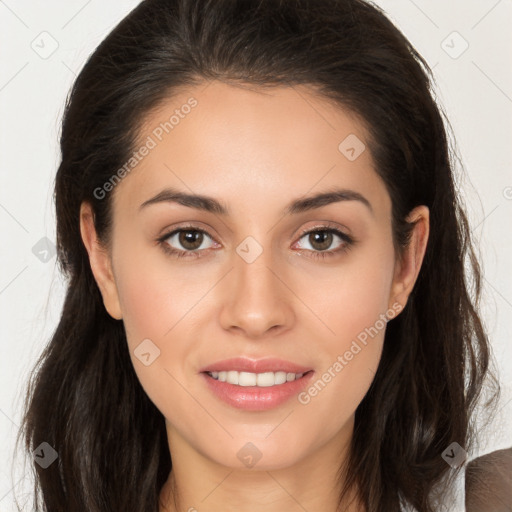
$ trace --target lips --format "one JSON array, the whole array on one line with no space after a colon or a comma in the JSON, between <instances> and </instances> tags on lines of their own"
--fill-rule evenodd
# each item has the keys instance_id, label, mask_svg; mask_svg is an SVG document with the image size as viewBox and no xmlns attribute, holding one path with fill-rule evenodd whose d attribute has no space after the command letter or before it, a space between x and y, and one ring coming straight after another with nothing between
<instances>
[{"instance_id":1,"label":"lips","mask_svg":"<svg viewBox=\"0 0 512 512\"><path fill-rule=\"evenodd\" d=\"M227 371L234 370L240 372L260 373L271 372L276 372L283 371L288 373L303 374L312 370L312 368L296 364L290 361L276 358L269 358L254 360L242 357L237 357L218 361L200 369L200 373Z\"/></svg>"},{"instance_id":2,"label":"lips","mask_svg":"<svg viewBox=\"0 0 512 512\"><path fill-rule=\"evenodd\" d=\"M225 382L215 379L207 372L203 372L199 374L200 377L210 391L218 399L231 407L241 410L256 412L257 411L269 411L287 403L301 392L312 382L315 372L312 370L303 374L300 378L274 385L269 387L249 386L246 387Z\"/></svg>"}]
</instances>

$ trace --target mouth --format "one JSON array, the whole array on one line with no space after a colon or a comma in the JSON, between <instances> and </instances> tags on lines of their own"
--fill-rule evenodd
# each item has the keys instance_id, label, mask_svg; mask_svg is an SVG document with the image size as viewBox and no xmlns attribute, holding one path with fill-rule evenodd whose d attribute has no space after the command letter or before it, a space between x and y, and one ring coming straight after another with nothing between
<instances>
[{"instance_id":1,"label":"mouth","mask_svg":"<svg viewBox=\"0 0 512 512\"><path fill-rule=\"evenodd\" d=\"M289 374L299 375L313 370L313 368L294 363L283 359L269 357L255 360L245 357L236 357L215 362L200 369L199 372L206 372L210 374L217 374L217 378L225 372L234 371L239 374L248 373L253 374L280 373L279 379L282 379L282 374L285 373L287 379Z\"/></svg>"},{"instance_id":2,"label":"mouth","mask_svg":"<svg viewBox=\"0 0 512 512\"><path fill-rule=\"evenodd\" d=\"M311 382L315 373L313 369L278 360L267 360L253 361L245 359L236 359L217 363L201 370L200 375L211 393L217 399L233 408L248 411L265 411L277 408L289 401L307 387ZM236 363L238 369L232 369ZM255 371L254 367L261 369Z\"/></svg>"},{"instance_id":3,"label":"mouth","mask_svg":"<svg viewBox=\"0 0 512 512\"><path fill-rule=\"evenodd\" d=\"M314 370L299 373L287 372L283 371L258 373L232 370L227 371L212 371L204 372L210 377L220 382L225 382L229 384L241 387L257 387L262 388L279 386L289 382L293 382L303 378L305 375L310 374Z\"/></svg>"}]
</instances>

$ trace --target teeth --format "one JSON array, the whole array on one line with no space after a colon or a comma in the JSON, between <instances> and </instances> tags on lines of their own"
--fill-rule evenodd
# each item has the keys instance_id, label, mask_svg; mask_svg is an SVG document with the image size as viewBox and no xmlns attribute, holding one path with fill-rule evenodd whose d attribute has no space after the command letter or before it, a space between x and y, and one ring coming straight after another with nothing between
<instances>
[{"instance_id":1,"label":"teeth","mask_svg":"<svg viewBox=\"0 0 512 512\"><path fill-rule=\"evenodd\" d=\"M229 371L222 371L218 372L208 372L210 376L219 381L241 386L249 386L268 387L282 384L296 380L302 377L302 373L297 374L284 372L285 371L259 373L259 374L247 372Z\"/></svg>"}]
</instances>

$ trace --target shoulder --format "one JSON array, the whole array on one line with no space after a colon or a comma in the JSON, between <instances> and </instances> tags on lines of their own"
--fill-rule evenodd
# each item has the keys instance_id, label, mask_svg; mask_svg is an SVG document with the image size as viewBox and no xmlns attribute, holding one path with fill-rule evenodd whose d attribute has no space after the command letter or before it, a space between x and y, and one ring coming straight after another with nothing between
<instances>
[{"instance_id":1,"label":"shoulder","mask_svg":"<svg viewBox=\"0 0 512 512\"><path fill-rule=\"evenodd\" d=\"M512 448L498 450L474 459L460 468L453 479L447 488L447 480L441 483L437 494L439 498L434 509L440 512L512 512ZM417 512L416 509L406 504L401 504L400 512Z\"/></svg>"},{"instance_id":2,"label":"shoulder","mask_svg":"<svg viewBox=\"0 0 512 512\"><path fill-rule=\"evenodd\" d=\"M508 512L512 511L512 448L498 450L477 458L468 463L466 471L465 485L466 503L466 512Z\"/></svg>"}]
</instances>

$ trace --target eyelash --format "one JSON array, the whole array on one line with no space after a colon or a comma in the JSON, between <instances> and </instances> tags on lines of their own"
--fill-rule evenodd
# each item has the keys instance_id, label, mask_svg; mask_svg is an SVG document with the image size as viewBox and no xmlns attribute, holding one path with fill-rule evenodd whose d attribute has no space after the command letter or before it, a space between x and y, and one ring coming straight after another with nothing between
<instances>
[{"instance_id":1,"label":"eyelash","mask_svg":"<svg viewBox=\"0 0 512 512\"><path fill-rule=\"evenodd\" d=\"M304 251L313 252L313 259L326 259L348 251L355 243L355 239L336 228L328 224L329 225L306 229L300 233L299 240L305 236L312 233L321 232L333 233L343 240L344 243L337 249L326 251L314 251L307 249L301 249ZM180 250L173 248L165 241L177 233L189 231L197 232L205 234L213 240L213 238L208 232L193 225L187 225L169 232L158 238L157 241L165 253L174 257L181 258L198 258L197 254L205 249L200 251Z\"/></svg>"}]
</instances>

